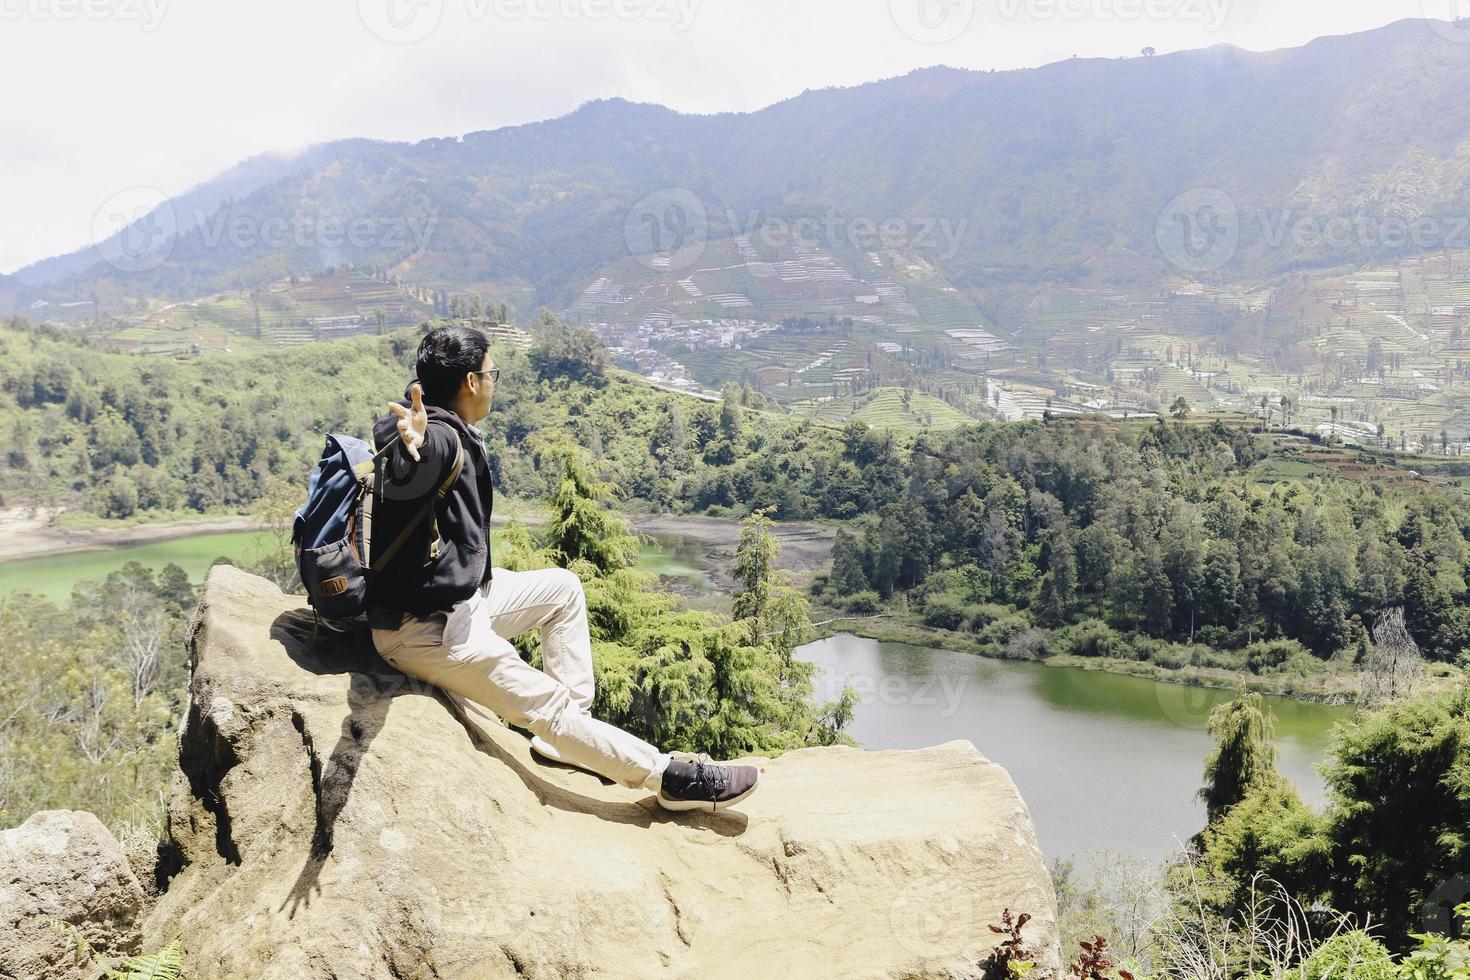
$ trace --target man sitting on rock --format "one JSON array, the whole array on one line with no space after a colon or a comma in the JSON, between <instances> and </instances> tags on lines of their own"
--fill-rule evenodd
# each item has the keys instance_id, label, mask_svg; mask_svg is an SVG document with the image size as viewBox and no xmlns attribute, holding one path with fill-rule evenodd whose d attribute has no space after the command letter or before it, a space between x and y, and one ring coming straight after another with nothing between
<instances>
[{"instance_id":1,"label":"man sitting on rock","mask_svg":"<svg viewBox=\"0 0 1470 980\"><path fill-rule=\"evenodd\" d=\"M380 655L397 669L488 707L507 722L532 732L531 748L543 757L602 774L626 786L656 791L658 804L669 810L721 809L745 799L756 787L759 771L753 766L712 764L707 758L674 758L632 734L592 717L594 674L586 603L581 581L567 569L515 571L491 567L489 533L493 495L486 448L475 424L488 415L498 374L485 333L453 325L435 329L424 337L417 352L416 376L405 403L393 403L374 429L377 446L399 441L379 458L372 538L377 543L393 541L434 494L441 494L431 517L413 526L392 564L376 573L368 612L374 643ZM509 640L536 626L540 631L543 671L523 661Z\"/></svg>"}]
</instances>

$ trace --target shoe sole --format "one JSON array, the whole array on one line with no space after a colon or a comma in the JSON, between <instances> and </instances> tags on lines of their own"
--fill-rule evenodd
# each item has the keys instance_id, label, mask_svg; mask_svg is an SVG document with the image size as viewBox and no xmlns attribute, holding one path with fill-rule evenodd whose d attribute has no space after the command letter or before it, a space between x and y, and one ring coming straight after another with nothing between
<instances>
[{"instance_id":1,"label":"shoe sole","mask_svg":"<svg viewBox=\"0 0 1470 980\"><path fill-rule=\"evenodd\" d=\"M759 787L760 779L758 774L756 781L745 791L737 796L724 800L716 802L697 800L676 800L664 796L661 789L656 797L658 804L664 809L677 812L684 812L696 810L706 810L713 812L721 810L739 803L748 797Z\"/></svg>"},{"instance_id":2,"label":"shoe sole","mask_svg":"<svg viewBox=\"0 0 1470 980\"><path fill-rule=\"evenodd\" d=\"M572 765L561 754L557 752L548 745L542 743L537 739L532 739L529 744L532 753L545 760L561 764Z\"/></svg>"},{"instance_id":3,"label":"shoe sole","mask_svg":"<svg viewBox=\"0 0 1470 980\"><path fill-rule=\"evenodd\" d=\"M570 760L553 749L548 745L542 745L533 740L530 744L532 754L543 761L567 767L579 772L586 772L599 775L592 770L583 767L577 763Z\"/></svg>"}]
</instances>

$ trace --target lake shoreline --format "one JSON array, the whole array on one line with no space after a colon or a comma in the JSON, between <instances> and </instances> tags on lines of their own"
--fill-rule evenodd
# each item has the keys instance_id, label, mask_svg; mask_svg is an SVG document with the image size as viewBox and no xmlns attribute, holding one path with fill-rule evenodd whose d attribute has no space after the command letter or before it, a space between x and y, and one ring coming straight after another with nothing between
<instances>
[{"instance_id":1,"label":"lake shoreline","mask_svg":"<svg viewBox=\"0 0 1470 980\"><path fill-rule=\"evenodd\" d=\"M147 522L100 521L92 527L68 527L59 522L66 509L38 506L0 507L0 563L160 542L188 536L267 529L267 523L248 515L211 515ZM733 559L742 527L738 519L679 514L619 514L636 533L691 539L709 549L711 575L728 586L734 584L727 569L715 559ZM835 529L808 522L777 522L771 530L782 547L777 566L803 575L822 569L829 561ZM545 517L518 513L494 515L491 526L500 527L512 522L538 526Z\"/></svg>"},{"instance_id":2,"label":"lake shoreline","mask_svg":"<svg viewBox=\"0 0 1470 980\"><path fill-rule=\"evenodd\" d=\"M1213 689L1234 689L1244 684L1245 689L1317 704L1353 704L1357 698L1349 679L1337 674L1326 683L1311 678L1255 676L1217 668L1169 668L1142 661L1118 658L1091 658L1061 655L1041 659L1010 657L968 639L965 635L929 627L893 614L849 616L836 609L816 608L814 618L831 617L816 629L819 638L846 632L872 639L909 643L1002 660L1025 660L1055 667L1072 667L1151 679L1159 682ZM265 529L265 523L245 515L228 515L70 529L56 523L62 511L53 508L0 508L0 563L162 542L191 536ZM620 514L637 533L690 539L709 550L699 563L719 590L728 592L736 585L727 568L740 539L741 524L737 519L678 514ZM803 579L827 566L836 529L809 522L777 523L772 530L782 547L776 564ZM513 521L534 525L540 523L533 515L496 516L495 527Z\"/></svg>"},{"instance_id":3,"label":"lake shoreline","mask_svg":"<svg viewBox=\"0 0 1470 980\"><path fill-rule=\"evenodd\" d=\"M83 528L68 528L57 523L62 510L38 507L34 508L9 508L0 510L0 563L155 543L197 535L261 530L266 527L260 520L246 515L227 515L169 520L150 523L132 523Z\"/></svg>"},{"instance_id":4,"label":"lake shoreline","mask_svg":"<svg viewBox=\"0 0 1470 980\"><path fill-rule=\"evenodd\" d=\"M1215 668L1168 668L1143 661L1104 657L1095 658L1061 655L1042 658L1007 656L1003 651L998 653L955 633L900 620L890 614L867 616L843 616L839 615L818 628L818 638L848 633L870 639L932 647L996 660L1029 662L1055 668L1074 668L1143 678L1162 683L1219 690L1233 690L1243 685L1249 691L1315 704L1350 706L1357 703L1356 688L1348 685L1357 679L1334 675L1340 683L1330 686L1309 678L1293 677L1272 678Z\"/></svg>"}]
</instances>

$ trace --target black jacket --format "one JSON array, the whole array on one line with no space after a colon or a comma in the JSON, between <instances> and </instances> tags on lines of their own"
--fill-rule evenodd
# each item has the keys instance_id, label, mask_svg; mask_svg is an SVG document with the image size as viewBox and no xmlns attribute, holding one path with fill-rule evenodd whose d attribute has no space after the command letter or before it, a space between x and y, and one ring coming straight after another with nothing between
<instances>
[{"instance_id":1,"label":"black jacket","mask_svg":"<svg viewBox=\"0 0 1470 980\"><path fill-rule=\"evenodd\" d=\"M405 611L417 614L448 610L491 578L490 532L493 492L488 455L480 432L451 411L429 404L427 433L417 463L400 443L377 458L371 552L380 555L450 474L456 455L456 440L463 445L464 455L461 471L435 510L440 541L438 558L431 557L432 531L427 517L416 527L385 569L374 569L369 602L369 620L374 627L397 628ZM397 416L389 413L374 425L374 444L382 448L397 437Z\"/></svg>"}]
</instances>

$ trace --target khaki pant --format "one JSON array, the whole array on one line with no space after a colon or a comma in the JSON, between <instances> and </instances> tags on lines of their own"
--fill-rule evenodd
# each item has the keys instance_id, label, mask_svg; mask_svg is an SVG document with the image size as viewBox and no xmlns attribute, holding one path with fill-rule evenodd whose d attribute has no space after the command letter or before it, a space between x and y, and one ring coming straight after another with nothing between
<instances>
[{"instance_id":1,"label":"khaki pant","mask_svg":"<svg viewBox=\"0 0 1470 980\"><path fill-rule=\"evenodd\" d=\"M380 655L397 669L487 707L509 723L532 731L569 761L629 787L655 789L668 757L640 738L590 716L595 691L592 655L584 590L576 574L564 569L514 571L496 568L488 585L447 611L420 618L406 613L398 629L373 629L373 641ZM539 627L544 672L523 661L509 640L534 627Z\"/></svg>"}]
</instances>

